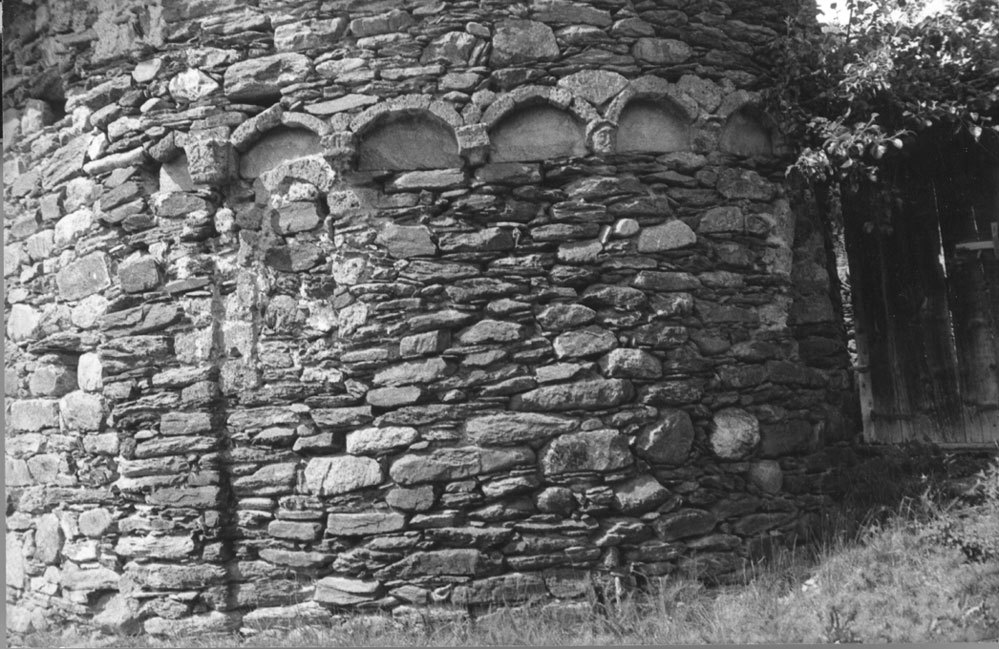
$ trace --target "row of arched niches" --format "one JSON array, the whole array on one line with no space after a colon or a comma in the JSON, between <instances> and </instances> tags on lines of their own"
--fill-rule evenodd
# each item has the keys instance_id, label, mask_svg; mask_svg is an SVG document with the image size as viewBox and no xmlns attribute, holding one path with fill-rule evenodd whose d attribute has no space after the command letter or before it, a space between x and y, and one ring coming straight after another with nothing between
<instances>
[{"instance_id":1,"label":"row of arched niches","mask_svg":"<svg viewBox=\"0 0 999 649\"><path fill-rule=\"evenodd\" d=\"M312 130L290 122L267 131L242 156L239 175L251 179L279 160L325 153L320 131L346 130L352 134L352 167L359 171L402 171L459 168L469 160L476 162L533 162L598 154L660 154L685 151L708 153L711 149L738 156L770 156L779 151L780 134L773 120L754 104L744 104L722 116L707 113L691 100L676 99L663 95L622 94L599 113L589 103L570 96L564 90L543 88L496 100L482 113L477 123L468 126L449 104L424 97L406 97L377 104L337 126ZM469 146L480 149L475 157L469 155Z\"/></svg>"}]
</instances>

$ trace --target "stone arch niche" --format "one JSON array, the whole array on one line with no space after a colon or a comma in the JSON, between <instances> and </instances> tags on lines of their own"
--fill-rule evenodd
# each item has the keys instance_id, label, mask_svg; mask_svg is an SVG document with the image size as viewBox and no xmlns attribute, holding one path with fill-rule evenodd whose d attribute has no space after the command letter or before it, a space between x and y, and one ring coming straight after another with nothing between
<instances>
[{"instance_id":1,"label":"stone arch niche","mask_svg":"<svg viewBox=\"0 0 999 649\"><path fill-rule=\"evenodd\" d=\"M639 98L631 101L623 108L618 119L617 142L616 151L620 153L650 152L661 153L690 150L690 134L687 120L683 116L682 112L669 101L650 98Z\"/></svg>"},{"instance_id":2,"label":"stone arch niche","mask_svg":"<svg viewBox=\"0 0 999 649\"><path fill-rule=\"evenodd\" d=\"M285 126L279 126L267 132L248 150L240 157L239 174L244 178L251 180L287 161L312 155L321 155L323 151L319 135L309 129Z\"/></svg>"},{"instance_id":3,"label":"stone arch niche","mask_svg":"<svg viewBox=\"0 0 999 649\"><path fill-rule=\"evenodd\" d=\"M358 142L357 151L358 169L366 171L384 170L391 171L422 170L461 167L463 162L455 135L450 126L429 111L421 110L404 110L383 114L357 134Z\"/></svg>"},{"instance_id":4,"label":"stone arch niche","mask_svg":"<svg viewBox=\"0 0 999 649\"><path fill-rule=\"evenodd\" d=\"M722 129L719 138L719 148L725 152L743 156L768 156L774 153L774 130L771 125L771 120L758 108L751 106L743 106L730 115Z\"/></svg>"},{"instance_id":5,"label":"stone arch niche","mask_svg":"<svg viewBox=\"0 0 999 649\"><path fill-rule=\"evenodd\" d=\"M491 162L538 161L556 158L581 156L587 153L584 125L571 113L546 103L540 103L515 108L499 119L490 131Z\"/></svg>"}]
</instances>

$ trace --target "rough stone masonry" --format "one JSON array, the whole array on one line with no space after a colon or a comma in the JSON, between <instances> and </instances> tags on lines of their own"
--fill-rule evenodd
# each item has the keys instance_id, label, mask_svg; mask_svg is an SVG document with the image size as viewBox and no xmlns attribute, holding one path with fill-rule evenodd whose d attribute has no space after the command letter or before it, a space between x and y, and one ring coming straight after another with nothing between
<instances>
[{"instance_id":1,"label":"rough stone masonry","mask_svg":"<svg viewBox=\"0 0 999 649\"><path fill-rule=\"evenodd\" d=\"M402 617L536 599L571 601L600 580L696 572L723 580L774 545L803 538L830 497L828 475L852 430L845 336L836 319L823 236L811 209L782 180L788 152L777 116L762 107L770 45L803 8L793 0L534 0L170 0L42 0L4 3L3 69L7 621L16 634L71 620L118 632L197 633L387 609Z\"/></svg>"}]
</instances>

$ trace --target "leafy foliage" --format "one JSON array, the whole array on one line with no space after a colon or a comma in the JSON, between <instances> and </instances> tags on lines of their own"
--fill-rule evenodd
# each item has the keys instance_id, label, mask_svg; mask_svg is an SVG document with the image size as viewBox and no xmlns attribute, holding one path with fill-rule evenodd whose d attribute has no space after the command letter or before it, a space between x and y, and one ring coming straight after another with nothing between
<instances>
[{"instance_id":1,"label":"leafy foliage","mask_svg":"<svg viewBox=\"0 0 999 649\"><path fill-rule=\"evenodd\" d=\"M977 142L987 133L999 136L999 0L948 0L946 11L926 13L926 0L846 0L849 17L845 25L816 29L814 25L789 26L788 34L779 45L778 84L773 98L780 111L805 127L795 138L805 144L794 167L813 181L875 179L882 160L898 153L919 132L932 127L944 127L954 135L965 133Z\"/></svg>"},{"instance_id":2,"label":"leafy foliage","mask_svg":"<svg viewBox=\"0 0 999 649\"><path fill-rule=\"evenodd\" d=\"M955 508L941 513L931 526L935 539L945 544L960 548L970 561L983 561L989 559L999 559L999 459L995 459L992 465L978 473L971 488L961 496L967 505L963 508Z\"/></svg>"}]
</instances>

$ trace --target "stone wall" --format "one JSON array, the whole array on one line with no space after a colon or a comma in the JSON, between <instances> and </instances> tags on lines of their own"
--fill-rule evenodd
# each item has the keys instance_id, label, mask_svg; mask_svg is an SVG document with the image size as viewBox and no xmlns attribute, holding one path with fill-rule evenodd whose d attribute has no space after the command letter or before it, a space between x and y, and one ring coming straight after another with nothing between
<instances>
[{"instance_id":1,"label":"stone wall","mask_svg":"<svg viewBox=\"0 0 999 649\"><path fill-rule=\"evenodd\" d=\"M65 619L162 634L327 618L338 611L389 608L402 617L424 607L481 607L537 597L572 600L598 581L697 571L722 580L774 544L803 537L829 498L825 479L852 427L841 414L852 399L843 336L832 305L824 241L809 208L782 183L787 146L760 102L770 46L796 3L700 1L505 2L204 0L141 5L120 0L50 1L6 7L4 33L4 232L8 626L19 633Z\"/></svg>"}]
</instances>

